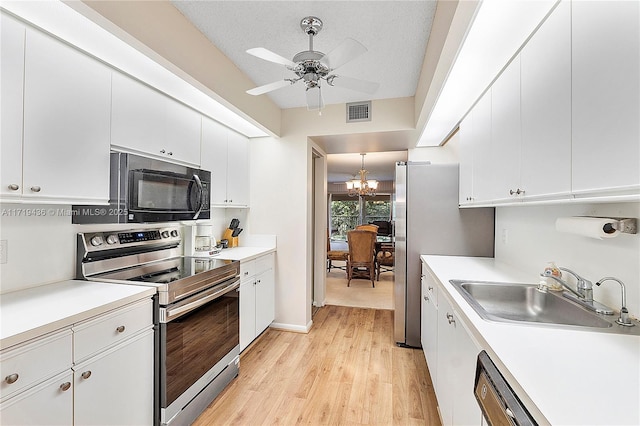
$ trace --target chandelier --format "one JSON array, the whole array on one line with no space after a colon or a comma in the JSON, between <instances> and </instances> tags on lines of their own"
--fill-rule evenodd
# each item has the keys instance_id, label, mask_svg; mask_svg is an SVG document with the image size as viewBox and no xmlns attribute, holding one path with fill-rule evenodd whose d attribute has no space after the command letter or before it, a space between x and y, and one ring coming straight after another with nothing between
<instances>
[{"instance_id":1,"label":"chandelier","mask_svg":"<svg viewBox=\"0 0 640 426\"><path fill-rule=\"evenodd\" d=\"M378 185L378 180L367 180L366 176L368 172L364 167L364 157L366 154L362 153L362 163L361 168L358 173L359 173L359 180L357 177L352 180L346 182L349 197L350 196L375 196Z\"/></svg>"}]
</instances>

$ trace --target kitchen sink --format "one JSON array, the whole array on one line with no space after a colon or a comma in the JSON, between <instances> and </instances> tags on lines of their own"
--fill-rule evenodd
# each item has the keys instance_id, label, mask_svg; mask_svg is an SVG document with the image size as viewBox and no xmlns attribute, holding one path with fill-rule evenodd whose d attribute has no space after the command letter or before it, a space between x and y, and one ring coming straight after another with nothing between
<instances>
[{"instance_id":1,"label":"kitchen sink","mask_svg":"<svg viewBox=\"0 0 640 426\"><path fill-rule=\"evenodd\" d=\"M449 282L457 289L479 316L486 320L491 321L517 323L563 327L583 327L598 331L640 335L640 327L622 327L615 323L616 316L606 316L594 313L563 297L562 293L550 291L544 292L537 289L537 285L496 282L491 282L455 280Z\"/></svg>"}]
</instances>

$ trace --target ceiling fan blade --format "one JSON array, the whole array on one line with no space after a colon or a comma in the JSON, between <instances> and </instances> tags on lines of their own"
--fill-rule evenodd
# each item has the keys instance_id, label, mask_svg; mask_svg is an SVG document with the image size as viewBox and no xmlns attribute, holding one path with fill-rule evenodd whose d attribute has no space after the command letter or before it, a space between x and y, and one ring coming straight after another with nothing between
<instances>
[{"instance_id":1,"label":"ceiling fan blade","mask_svg":"<svg viewBox=\"0 0 640 426\"><path fill-rule=\"evenodd\" d=\"M263 94L293 84L288 80L282 80L274 82L264 85L245 91L249 94L255 96Z\"/></svg>"},{"instance_id":2,"label":"ceiling fan blade","mask_svg":"<svg viewBox=\"0 0 640 426\"><path fill-rule=\"evenodd\" d=\"M379 87L379 83L347 77L335 75L327 79L329 84L333 86L346 88L348 89L366 93L371 94L375 93Z\"/></svg>"},{"instance_id":3,"label":"ceiling fan blade","mask_svg":"<svg viewBox=\"0 0 640 426\"><path fill-rule=\"evenodd\" d=\"M312 88L306 88L306 97L308 110L321 110L324 106L320 88L319 86Z\"/></svg>"},{"instance_id":4,"label":"ceiling fan blade","mask_svg":"<svg viewBox=\"0 0 640 426\"><path fill-rule=\"evenodd\" d=\"M367 48L356 40L349 38L347 38L335 48L320 59L320 61L328 66L331 70L335 70L346 63L367 52Z\"/></svg>"},{"instance_id":5,"label":"ceiling fan blade","mask_svg":"<svg viewBox=\"0 0 640 426\"><path fill-rule=\"evenodd\" d=\"M256 48L248 49L246 52L252 55L265 60L294 68L298 65L296 63L277 54L265 48L260 47Z\"/></svg>"}]
</instances>

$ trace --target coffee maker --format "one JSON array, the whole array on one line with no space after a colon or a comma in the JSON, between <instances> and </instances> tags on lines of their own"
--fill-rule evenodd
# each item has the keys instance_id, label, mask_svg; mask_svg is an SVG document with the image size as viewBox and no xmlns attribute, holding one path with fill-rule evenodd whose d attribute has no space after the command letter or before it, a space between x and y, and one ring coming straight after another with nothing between
<instances>
[{"instance_id":1,"label":"coffee maker","mask_svg":"<svg viewBox=\"0 0 640 426\"><path fill-rule=\"evenodd\" d=\"M203 257L209 257L219 253L221 248L216 245L215 238L212 237L212 225L202 224L195 224L197 225L185 226L185 250L184 254L188 256Z\"/></svg>"}]
</instances>

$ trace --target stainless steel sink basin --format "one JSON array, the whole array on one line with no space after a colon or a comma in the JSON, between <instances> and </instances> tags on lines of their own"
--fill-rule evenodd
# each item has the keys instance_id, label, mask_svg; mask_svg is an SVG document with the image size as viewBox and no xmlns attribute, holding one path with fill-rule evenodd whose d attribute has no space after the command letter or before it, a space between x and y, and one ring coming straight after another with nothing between
<instances>
[{"instance_id":1,"label":"stainless steel sink basin","mask_svg":"<svg viewBox=\"0 0 640 426\"><path fill-rule=\"evenodd\" d=\"M563 297L561 293L549 291L545 292L539 291L536 285L532 285L509 283L456 280L450 280L452 284L483 319L491 321L505 322L567 327L584 327L601 331L629 334L640 334L640 327L622 327L614 323L616 316L605 316L594 313Z\"/></svg>"}]
</instances>

